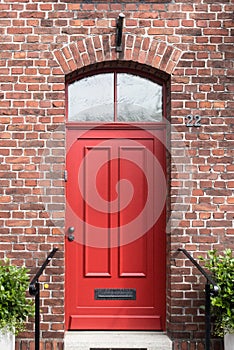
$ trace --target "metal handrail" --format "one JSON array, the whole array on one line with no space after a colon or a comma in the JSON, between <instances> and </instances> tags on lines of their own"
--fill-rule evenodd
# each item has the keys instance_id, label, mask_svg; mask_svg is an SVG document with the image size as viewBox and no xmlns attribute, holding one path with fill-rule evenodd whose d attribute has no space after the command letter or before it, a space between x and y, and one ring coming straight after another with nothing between
<instances>
[{"instance_id":1,"label":"metal handrail","mask_svg":"<svg viewBox=\"0 0 234 350\"><path fill-rule=\"evenodd\" d=\"M39 278L42 274L46 267L49 263L53 257L54 255L58 250L58 248L53 248L53 249L49 254L46 259L33 278L30 283L29 287L29 291L30 295L35 296L35 350L39 350L40 348L40 287Z\"/></svg>"},{"instance_id":2,"label":"metal handrail","mask_svg":"<svg viewBox=\"0 0 234 350\"><path fill-rule=\"evenodd\" d=\"M189 254L187 250L182 248L178 248L177 251L182 252L183 252L188 259L192 262L206 279L205 292L205 335L206 333L205 340L205 350L210 350L210 345L211 325L211 317L210 312L211 306L210 297L218 294L219 288L211 276L203 269L201 265L199 265L195 259ZM210 285L212 284L213 288L211 291Z\"/></svg>"},{"instance_id":3,"label":"metal handrail","mask_svg":"<svg viewBox=\"0 0 234 350\"><path fill-rule=\"evenodd\" d=\"M187 250L182 248L178 248L178 251L180 251L184 253L188 258L197 268L201 273L209 282L209 283L213 285L213 291L211 291L215 294L218 293L219 288L213 279L210 274L209 274L204 270L200 264L198 264L196 260L189 254Z\"/></svg>"}]
</instances>

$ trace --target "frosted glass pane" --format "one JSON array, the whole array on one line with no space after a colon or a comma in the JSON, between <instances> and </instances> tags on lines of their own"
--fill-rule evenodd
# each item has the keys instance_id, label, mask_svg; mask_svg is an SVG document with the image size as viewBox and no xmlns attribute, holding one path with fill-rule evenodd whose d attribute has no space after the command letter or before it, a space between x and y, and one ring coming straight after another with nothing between
<instances>
[{"instance_id":1,"label":"frosted glass pane","mask_svg":"<svg viewBox=\"0 0 234 350\"><path fill-rule=\"evenodd\" d=\"M129 74L122 73L117 75L117 109L118 121L127 121L131 122L135 121L142 122L153 122L162 120L162 86L155 83L147 79Z\"/></svg>"},{"instance_id":2,"label":"frosted glass pane","mask_svg":"<svg viewBox=\"0 0 234 350\"><path fill-rule=\"evenodd\" d=\"M88 121L96 121L100 122L113 121L114 117L114 73L107 74L103 74L91 76L77 81L73 83L68 86L68 120L81 122Z\"/></svg>"}]
</instances>

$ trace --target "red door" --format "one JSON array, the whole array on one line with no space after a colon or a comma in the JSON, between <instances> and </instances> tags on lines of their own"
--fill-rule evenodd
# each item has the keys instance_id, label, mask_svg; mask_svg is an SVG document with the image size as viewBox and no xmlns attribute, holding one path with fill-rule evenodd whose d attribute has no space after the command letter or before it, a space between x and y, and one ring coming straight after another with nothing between
<instances>
[{"instance_id":1,"label":"red door","mask_svg":"<svg viewBox=\"0 0 234 350\"><path fill-rule=\"evenodd\" d=\"M68 176L66 192L67 200L66 227L66 323L67 329L147 330L163 330L165 326L165 198L166 194L165 171L165 154L162 140L164 135L164 130L157 130L151 133L143 130L90 130L78 136L76 129L68 131L69 150L67 156L67 170Z\"/></svg>"}]
</instances>

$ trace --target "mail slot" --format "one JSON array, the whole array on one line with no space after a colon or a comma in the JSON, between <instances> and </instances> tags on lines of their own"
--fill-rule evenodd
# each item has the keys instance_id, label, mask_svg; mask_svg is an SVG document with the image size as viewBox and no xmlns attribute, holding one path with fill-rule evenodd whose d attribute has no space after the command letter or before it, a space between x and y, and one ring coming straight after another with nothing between
<instances>
[{"instance_id":1,"label":"mail slot","mask_svg":"<svg viewBox=\"0 0 234 350\"><path fill-rule=\"evenodd\" d=\"M94 299L97 300L136 300L136 289L95 289L94 294Z\"/></svg>"}]
</instances>

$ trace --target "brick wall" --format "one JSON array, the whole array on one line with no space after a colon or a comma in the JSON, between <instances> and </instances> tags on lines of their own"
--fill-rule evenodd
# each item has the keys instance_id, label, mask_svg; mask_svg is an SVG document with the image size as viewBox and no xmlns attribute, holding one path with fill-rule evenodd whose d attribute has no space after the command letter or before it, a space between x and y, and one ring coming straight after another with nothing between
<instances>
[{"instance_id":1,"label":"brick wall","mask_svg":"<svg viewBox=\"0 0 234 350\"><path fill-rule=\"evenodd\" d=\"M111 60L132 61L161 70L171 75L171 103L170 122L172 126L171 135L171 194L170 221L168 225L168 246L170 262L168 268L168 333L175 340L174 349L203 349L204 327L204 315L199 306L204 303L203 280L182 255L175 252L178 247L183 247L190 251L195 258L209 249L216 248L234 247L233 208L234 167L233 162L233 54L232 18L233 0L197 0L189 2L185 0L141 2L121 1L116 2L44 1L33 2L25 0L14 1L2 0L0 4L0 121L1 142L0 189L1 193L0 206L0 258L8 257L18 265L25 264L34 274L54 245L60 247L59 251L41 280L49 284L49 289L42 288L42 336L44 349L61 349L63 340L64 296L64 212L65 206L63 174L65 157L65 75L92 63L107 62ZM117 56L115 49L116 19L121 11L126 15L124 30L124 52ZM19 350L33 348L33 324L29 322L26 332L20 336L17 345ZM186 115L201 116L201 127L186 127Z\"/></svg>"}]
</instances>

